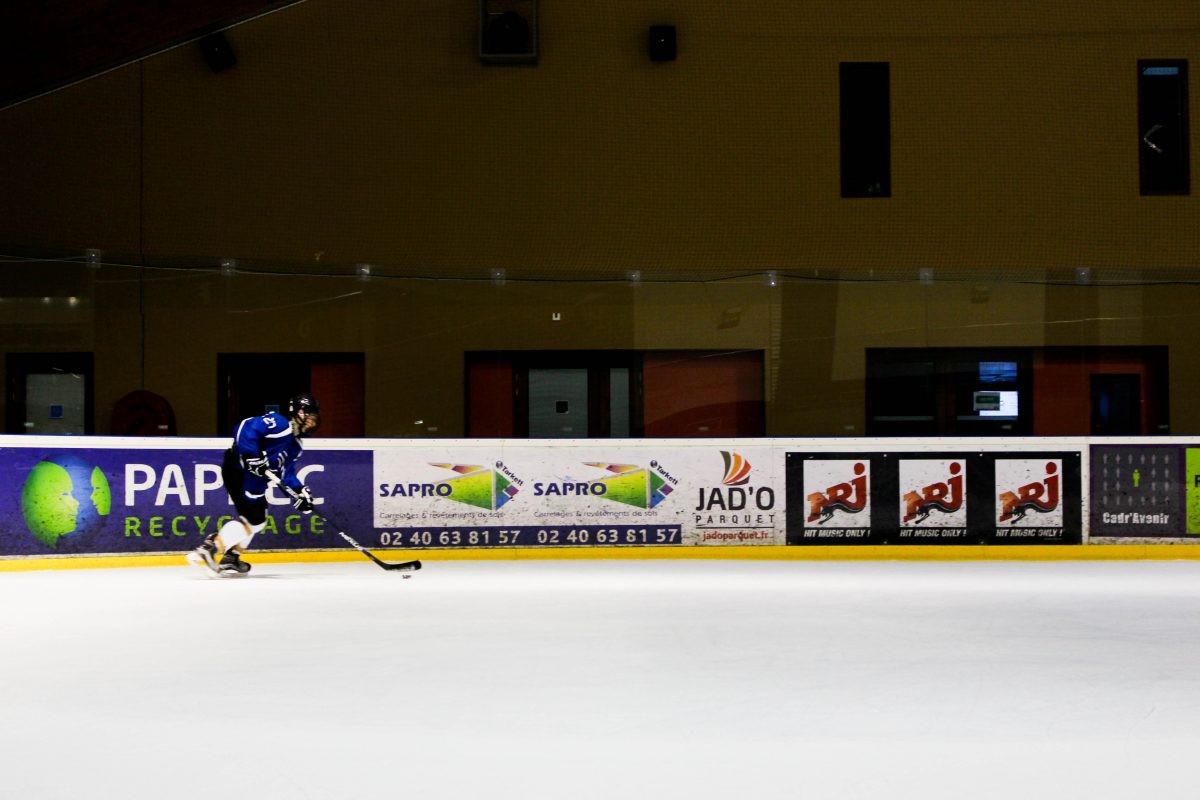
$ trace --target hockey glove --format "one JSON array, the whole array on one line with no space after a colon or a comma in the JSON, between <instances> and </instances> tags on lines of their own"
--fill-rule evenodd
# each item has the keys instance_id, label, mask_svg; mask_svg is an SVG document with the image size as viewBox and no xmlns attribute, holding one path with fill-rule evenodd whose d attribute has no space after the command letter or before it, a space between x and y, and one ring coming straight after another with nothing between
<instances>
[{"instance_id":1,"label":"hockey glove","mask_svg":"<svg viewBox=\"0 0 1200 800\"><path fill-rule=\"evenodd\" d=\"M256 457L243 457L243 462L245 470L251 474L260 477L265 477L265 474L269 467L267 456L258 456Z\"/></svg>"},{"instance_id":2,"label":"hockey glove","mask_svg":"<svg viewBox=\"0 0 1200 800\"><path fill-rule=\"evenodd\" d=\"M303 514L311 514L314 509L314 502L308 487L302 487L296 495L293 501L293 505L296 510Z\"/></svg>"}]
</instances>

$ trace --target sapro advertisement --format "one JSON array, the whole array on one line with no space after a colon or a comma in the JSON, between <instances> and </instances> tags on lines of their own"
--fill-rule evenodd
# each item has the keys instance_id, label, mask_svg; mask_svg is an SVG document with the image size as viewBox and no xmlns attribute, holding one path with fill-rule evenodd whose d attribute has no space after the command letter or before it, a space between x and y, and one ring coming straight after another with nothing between
<instances>
[{"instance_id":1,"label":"sapro advertisement","mask_svg":"<svg viewBox=\"0 0 1200 800\"><path fill-rule=\"evenodd\" d=\"M735 545L783 543L782 476L774 467L772 447L664 446L611 447L600 444L564 444L551 447L456 447L379 450L376 454L375 520L378 546L414 548L437 547L521 547Z\"/></svg>"},{"instance_id":2,"label":"sapro advertisement","mask_svg":"<svg viewBox=\"0 0 1200 800\"><path fill-rule=\"evenodd\" d=\"M0 555L44 556L49 555L177 552L190 550L236 514L223 485L220 466L223 452L214 439L195 449L73 448L28 446L0 448L0 473L4 478L0 499ZM365 490L371 475L372 454L367 451L309 450L298 463L299 473L314 494L318 511L336 518L343 525L369 529L371 512ZM269 491L267 528L251 543L254 549L320 549L340 546L342 540L316 515L298 515L282 492Z\"/></svg>"}]
</instances>

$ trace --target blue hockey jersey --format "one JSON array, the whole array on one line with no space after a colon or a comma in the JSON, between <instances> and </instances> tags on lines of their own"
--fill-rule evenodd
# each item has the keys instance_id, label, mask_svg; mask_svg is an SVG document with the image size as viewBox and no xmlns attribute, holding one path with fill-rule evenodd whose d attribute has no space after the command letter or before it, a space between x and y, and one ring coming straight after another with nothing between
<instances>
[{"instance_id":1,"label":"blue hockey jersey","mask_svg":"<svg viewBox=\"0 0 1200 800\"><path fill-rule=\"evenodd\" d=\"M234 438L234 448L244 463L246 459L265 455L268 460L268 468L278 476L287 485L298 491L303 485L296 475L295 462L302 456L303 444L294 434L289 420L276 411L264 415L245 419L237 427Z\"/></svg>"}]
</instances>

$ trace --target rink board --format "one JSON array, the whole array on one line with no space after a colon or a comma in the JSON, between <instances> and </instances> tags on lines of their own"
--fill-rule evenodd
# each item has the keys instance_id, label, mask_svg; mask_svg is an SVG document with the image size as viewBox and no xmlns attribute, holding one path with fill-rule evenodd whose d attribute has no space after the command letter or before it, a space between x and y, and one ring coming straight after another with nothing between
<instances>
[{"instance_id":1,"label":"rink board","mask_svg":"<svg viewBox=\"0 0 1200 800\"><path fill-rule=\"evenodd\" d=\"M1070 437L1006 439L311 440L298 467L317 500L317 515L298 515L281 492L269 492L269 526L252 543L259 560L339 560L347 555L338 527L372 550L395 552L399 561L427 552L431 558L957 558L1192 558L1192 541L1200 545L1200 441L1176 437L1132 439ZM207 438L35 437L2 436L0 445L0 559L29 563L83 556L88 564L178 562L178 554L193 548L234 514L221 482L220 462L228 440Z\"/></svg>"}]
</instances>

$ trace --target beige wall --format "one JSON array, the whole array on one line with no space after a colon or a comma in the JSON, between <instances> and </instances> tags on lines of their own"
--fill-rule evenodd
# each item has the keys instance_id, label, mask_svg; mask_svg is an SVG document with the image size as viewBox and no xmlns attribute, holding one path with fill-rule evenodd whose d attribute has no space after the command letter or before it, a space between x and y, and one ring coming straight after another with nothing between
<instances>
[{"instance_id":1,"label":"beige wall","mask_svg":"<svg viewBox=\"0 0 1200 800\"><path fill-rule=\"evenodd\" d=\"M483 67L475 56L475 3L408 4L311 0L228 31L240 63L228 73L211 74L193 47L183 47L1 112L0 254L76 256L89 247L105 250L106 267L86 274L84 302L54 311L23 300L0 305L0 350L83 349L97 353L97 429L105 430L112 401L139 385L165 394L177 408L181 434L214 433L216 352L272 349L365 351L370 435L430 435L412 421L439 419L437 436L462 432L462 350L497 348L759 348L767 352L768 430L777 435L863 432L863 347L1078 344L1170 345L1173 431L1200 432L1200 412L1190 409L1200 354L1187 325L1198 291L1190 286L1111 288L1074 286L1073 269L1089 267L1096 281L1196 278L1200 214L1192 197L1143 198L1137 193L1136 62L1140 58L1200 58L1200 8L1120 2L1022 4L1017 10L984 0L697 3L541 3L541 61L535 68ZM877 59L892 64L893 198L843 201L838 184L838 63ZM653 65L644 54L645 26L662 21L679 26L679 61ZM29 297L79 285L73 268L12 262L0 268L34 273L46 286L19 287ZM222 278L214 268L219 258L237 258L243 268L302 275ZM123 269L112 264L197 267L189 271ZM786 274L771 290L756 273L770 268ZM351 277L361 261L375 266L369 283ZM494 266L508 270L503 287L486 280ZM622 282L629 269L644 272L636 289ZM915 280L920 268L934 269L934 286ZM401 276L472 278L466 281L401 280ZM590 282L522 282L576 277Z\"/></svg>"}]
</instances>

